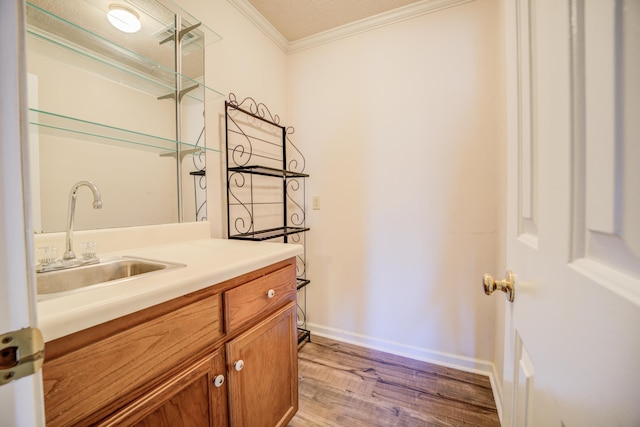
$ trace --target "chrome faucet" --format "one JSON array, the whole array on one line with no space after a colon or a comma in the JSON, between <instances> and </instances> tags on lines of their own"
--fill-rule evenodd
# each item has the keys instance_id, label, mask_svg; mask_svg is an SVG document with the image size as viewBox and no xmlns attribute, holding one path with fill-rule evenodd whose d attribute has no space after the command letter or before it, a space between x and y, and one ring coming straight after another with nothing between
<instances>
[{"instance_id":1,"label":"chrome faucet","mask_svg":"<svg viewBox=\"0 0 640 427\"><path fill-rule=\"evenodd\" d=\"M62 260L72 260L76 258L73 248L73 239L74 225L75 209L77 194L82 185L88 187L93 193L94 198L93 207L95 209L101 209L102 207L101 195L99 190L96 185L89 181L80 181L73 186L70 193L68 207L68 213L66 235L66 249Z\"/></svg>"}]
</instances>

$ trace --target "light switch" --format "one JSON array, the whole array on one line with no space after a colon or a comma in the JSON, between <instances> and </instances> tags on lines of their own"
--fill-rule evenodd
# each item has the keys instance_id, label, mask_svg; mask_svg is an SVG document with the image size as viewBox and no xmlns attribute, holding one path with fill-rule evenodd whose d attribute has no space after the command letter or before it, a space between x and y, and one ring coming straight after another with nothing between
<instances>
[{"instance_id":1,"label":"light switch","mask_svg":"<svg viewBox=\"0 0 640 427\"><path fill-rule=\"evenodd\" d=\"M320 196L316 195L313 195L312 198L312 209L315 210L319 210L320 208Z\"/></svg>"}]
</instances>

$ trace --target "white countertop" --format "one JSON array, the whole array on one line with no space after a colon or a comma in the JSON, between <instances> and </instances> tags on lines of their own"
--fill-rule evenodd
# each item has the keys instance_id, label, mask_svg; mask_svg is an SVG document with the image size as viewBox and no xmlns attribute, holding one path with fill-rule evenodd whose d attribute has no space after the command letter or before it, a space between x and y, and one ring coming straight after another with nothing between
<instances>
[{"instance_id":1,"label":"white countertop","mask_svg":"<svg viewBox=\"0 0 640 427\"><path fill-rule=\"evenodd\" d=\"M38 302L38 323L46 342L158 304L183 295L196 291L292 257L301 254L303 250L302 246L293 244L216 239L199 239L182 242L165 244L126 250L106 254L100 253L99 258L114 256L131 256L184 264L186 267L164 271L110 285L86 289L76 293L44 300Z\"/></svg>"}]
</instances>

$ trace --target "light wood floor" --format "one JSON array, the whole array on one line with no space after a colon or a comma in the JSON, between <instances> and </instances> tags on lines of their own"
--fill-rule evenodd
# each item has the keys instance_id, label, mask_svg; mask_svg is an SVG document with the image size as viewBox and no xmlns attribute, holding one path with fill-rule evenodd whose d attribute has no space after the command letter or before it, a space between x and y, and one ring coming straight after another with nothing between
<instances>
[{"instance_id":1,"label":"light wood floor","mask_svg":"<svg viewBox=\"0 0 640 427\"><path fill-rule=\"evenodd\" d=\"M299 410L288 427L328 426L351 427L404 426L500 426L490 383L487 377L401 357L318 337L312 335L312 342L304 344L299 353Z\"/></svg>"}]
</instances>

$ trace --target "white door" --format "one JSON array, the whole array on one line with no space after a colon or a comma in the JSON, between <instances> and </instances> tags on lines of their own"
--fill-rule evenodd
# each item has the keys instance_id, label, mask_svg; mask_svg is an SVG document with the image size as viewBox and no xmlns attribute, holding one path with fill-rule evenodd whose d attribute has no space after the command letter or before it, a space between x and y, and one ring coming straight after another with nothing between
<instances>
[{"instance_id":1,"label":"white door","mask_svg":"<svg viewBox=\"0 0 640 427\"><path fill-rule=\"evenodd\" d=\"M506 304L505 375L503 406L503 426L640 426L640 2L636 0L505 0L505 14L507 65L508 163L507 266L516 275L515 302Z\"/></svg>"},{"instance_id":2,"label":"white door","mask_svg":"<svg viewBox=\"0 0 640 427\"><path fill-rule=\"evenodd\" d=\"M24 3L19 0L0 0L0 215L0 335L27 328L36 326L35 311L35 296L33 292L33 275L31 234L31 227L27 227L29 211L24 189L27 183L23 179L23 169L26 165L26 143L21 143L21 137L26 136L25 107L26 73L23 65L24 57ZM44 426L41 373L37 373L0 386L0 425L10 427ZM0 369L10 368L4 353L0 361ZM7 376L6 370L1 376Z\"/></svg>"}]
</instances>

